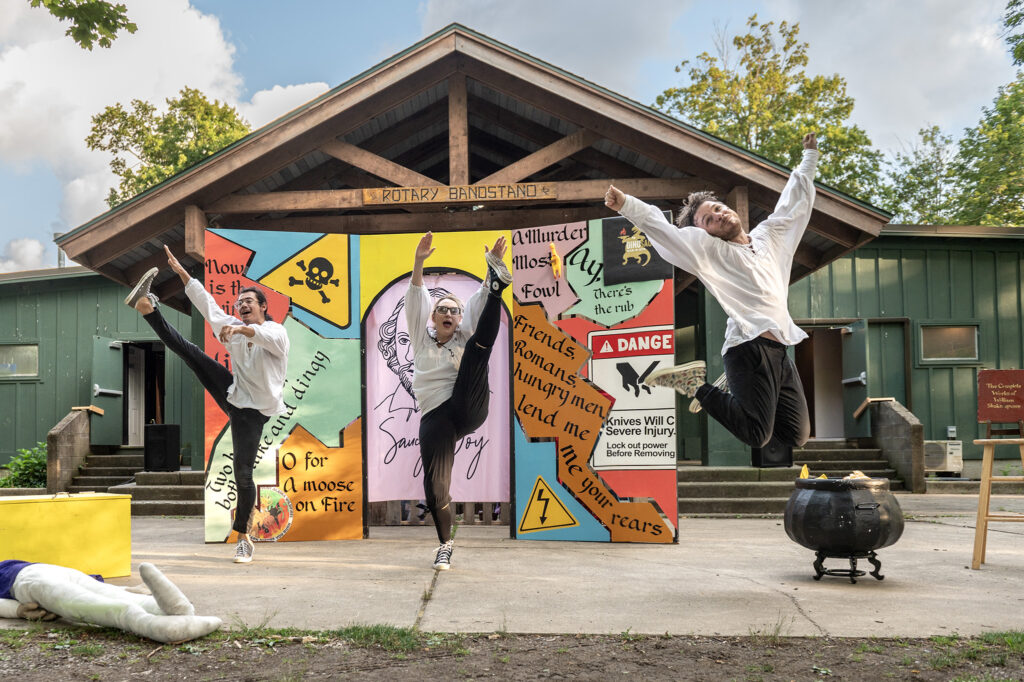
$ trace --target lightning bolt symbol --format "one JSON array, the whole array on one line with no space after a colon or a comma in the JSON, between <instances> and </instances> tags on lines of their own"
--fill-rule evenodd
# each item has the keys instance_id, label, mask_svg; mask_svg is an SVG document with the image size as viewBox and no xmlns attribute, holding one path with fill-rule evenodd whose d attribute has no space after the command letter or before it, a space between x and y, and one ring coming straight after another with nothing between
<instances>
[{"instance_id":1,"label":"lightning bolt symbol","mask_svg":"<svg viewBox=\"0 0 1024 682\"><path fill-rule=\"evenodd\" d=\"M546 511L550 500L544 497L544 489L538 489L536 499L537 502L542 502L544 506L540 514L540 521L543 525L546 521Z\"/></svg>"}]
</instances>

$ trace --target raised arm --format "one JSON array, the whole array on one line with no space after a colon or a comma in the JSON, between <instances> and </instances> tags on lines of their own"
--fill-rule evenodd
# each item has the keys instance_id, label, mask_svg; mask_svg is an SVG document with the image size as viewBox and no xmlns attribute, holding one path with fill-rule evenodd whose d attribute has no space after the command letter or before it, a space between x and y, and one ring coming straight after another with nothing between
<instances>
[{"instance_id":1,"label":"raised arm","mask_svg":"<svg viewBox=\"0 0 1024 682\"><path fill-rule=\"evenodd\" d=\"M803 140L803 158L797 168L793 170L772 213L756 229L763 229L772 235L774 241L789 251L795 251L809 222L815 196L814 177L819 156L815 133L808 133Z\"/></svg>"},{"instance_id":2,"label":"raised arm","mask_svg":"<svg viewBox=\"0 0 1024 682\"><path fill-rule=\"evenodd\" d=\"M703 230L690 227L678 228L666 219L662 210L624 193L614 186L610 186L605 196L605 205L617 211L645 234L658 253L670 263L693 274L699 274L697 270L704 249L703 242L708 237Z\"/></svg>"},{"instance_id":3,"label":"raised arm","mask_svg":"<svg viewBox=\"0 0 1024 682\"><path fill-rule=\"evenodd\" d=\"M417 245L414 254L414 265L412 273L411 282L412 286L423 286L423 265L425 261L436 249L432 247L432 233L428 231L421 239Z\"/></svg>"}]
</instances>

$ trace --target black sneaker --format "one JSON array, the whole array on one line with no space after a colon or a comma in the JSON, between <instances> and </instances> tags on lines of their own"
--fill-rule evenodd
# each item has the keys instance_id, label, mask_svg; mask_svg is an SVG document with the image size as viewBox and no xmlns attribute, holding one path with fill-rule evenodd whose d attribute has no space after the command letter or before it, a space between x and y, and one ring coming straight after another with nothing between
<instances>
[{"instance_id":1,"label":"black sneaker","mask_svg":"<svg viewBox=\"0 0 1024 682\"><path fill-rule=\"evenodd\" d=\"M449 541L439 546L436 552L435 558L433 566L435 570L449 570L451 567L451 557L453 550L453 541L449 539Z\"/></svg>"},{"instance_id":2,"label":"black sneaker","mask_svg":"<svg viewBox=\"0 0 1024 682\"><path fill-rule=\"evenodd\" d=\"M512 275L503 261L489 251L485 255L485 259L488 269L488 286L492 295L499 296L504 289L512 283Z\"/></svg>"},{"instance_id":3,"label":"black sneaker","mask_svg":"<svg viewBox=\"0 0 1024 682\"><path fill-rule=\"evenodd\" d=\"M154 267L146 272L139 280L128 296L124 300L125 304L134 308L136 303L143 297L149 297L153 296L150 291L151 286L158 272L158 268Z\"/></svg>"}]
</instances>

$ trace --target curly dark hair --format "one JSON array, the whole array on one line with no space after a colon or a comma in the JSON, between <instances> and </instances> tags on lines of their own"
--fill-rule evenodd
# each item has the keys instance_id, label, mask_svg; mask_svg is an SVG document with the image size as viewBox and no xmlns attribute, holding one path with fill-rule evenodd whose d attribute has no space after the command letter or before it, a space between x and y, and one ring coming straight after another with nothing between
<instances>
[{"instance_id":1,"label":"curly dark hair","mask_svg":"<svg viewBox=\"0 0 1024 682\"><path fill-rule=\"evenodd\" d=\"M697 191L689 194L687 198L685 199L676 219L676 225L681 228L687 226L693 226L694 222L693 218L701 204L709 201L713 202L721 200L711 191Z\"/></svg>"}]
</instances>

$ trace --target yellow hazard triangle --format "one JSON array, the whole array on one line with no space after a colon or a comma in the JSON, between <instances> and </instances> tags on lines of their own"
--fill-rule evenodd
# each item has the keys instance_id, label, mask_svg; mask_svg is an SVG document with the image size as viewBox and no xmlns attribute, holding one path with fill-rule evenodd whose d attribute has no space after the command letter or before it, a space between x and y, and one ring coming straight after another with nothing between
<instances>
[{"instance_id":1,"label":"yellow hazard triangle","mask_svg":"<svg viewBox=\"0 0 1024 682\"><path fill-rule=\"evenodd\" d=\"M348 234L330 234L319 239L286 260L260 279L261 283L290 297L293 305L298 306L342 328L350 324L350 290L349 243Z\"/></svg>"},{"instance_id":2,"label":"yellow hazard triangle","mask_svg":"<svg viewBox=\"0 0 1024 682\"><path fill-rule=\"evenodd\" d=\"M544 480L538 476L528 501L518 529L519 533L525 533L578 526L578 522Z\"/></svg>"}]
</instances>

